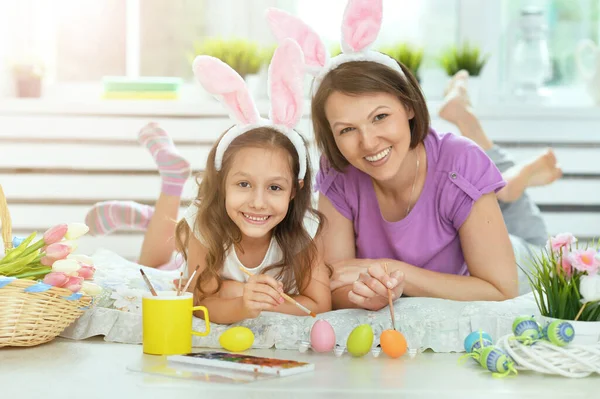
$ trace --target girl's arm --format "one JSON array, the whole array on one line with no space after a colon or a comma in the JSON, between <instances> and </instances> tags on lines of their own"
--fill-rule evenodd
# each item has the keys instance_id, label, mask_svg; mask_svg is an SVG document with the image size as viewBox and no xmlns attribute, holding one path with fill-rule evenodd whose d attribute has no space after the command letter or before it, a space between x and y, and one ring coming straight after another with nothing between
<instances>
[{"instance_id":1,"label":"girl's arm","mask_svg":"<svg viewBox=\"0 0 600 399\"><path fill-rule=\"evenodd\" d=\"M324 214L326 222L322 232L322 244L324 257L324 261L332 266L334 275L338 274L338 268L343 266L343 260L353 260L355 257L355 239L354 228L352 222L341 214L333 205L329 199L322 194L319 194L318 209ZM352 288L351 282L349 285L338 287L330 287L332 300L332 305L333 309L353 308L358 306L349 300L348 295Z\"/></svg>"},{"instance_id":2,"label":"girl's arm","mask_svg":"<svg viewBox=\"0 0 600 399\"><path fill-rule=\"evenodd\" d=\"M461 244L470 276L462 276L430 271L400 261L386 260L389 272L395 271L402 272L405 277L404 291L408 296L425 297L434 297L462 301L479 300L501 301L515 297L518 293L516 262L513 251L498 203L494 193L483 195L474 205L469 216L459 230ZM373 309L386 306L386 284L392 279L383 272L382 261L377 261L360 275L362 292L354 287L348 294L349 300L356 305ZM395 294L401 296L401 290L397 286ZM369 293L364 287L369 287Z\"/></svg>"},{"instance_id":3,"label":"girl's arm","mask_svg":"<svg viewBox=\"0 0 600 399\"><path fill-rule=\"evenodd\" d=\"M194 293L194 304L206 307L211 321L220 324L229 324L257 316L261 310L271 310L279 304L278 300L280 296L276 294L276 289L259 280L257 284L252 284L248 286L243 286L241 296L233 297L231 290L238 290L239 286L224 283L220 290L211 295L198 300L199 292L195 289L197 280L202 271L206 268L205 258L207 250L192 234L188 244L188 272L191 276L197 265L200 266L194 278L190 284L188 290ZM202 282L203 292L213 292L217 287L216 277ZM203 319L203 312L196 311L194 315Z\"/></svg>"}]
</instances>

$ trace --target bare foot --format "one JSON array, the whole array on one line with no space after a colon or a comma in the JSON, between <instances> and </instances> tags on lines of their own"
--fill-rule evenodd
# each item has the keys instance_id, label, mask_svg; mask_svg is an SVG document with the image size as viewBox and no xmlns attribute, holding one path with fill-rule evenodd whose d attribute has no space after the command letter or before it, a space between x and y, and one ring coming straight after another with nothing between
<instances>
[{"instance_id":1,"label":"bare foot","mask_svg":"<svg viewBox=\"0 0 600 399\"><path fill-rule=\"evenodd\" d=\"M545 153L528 163L517 165L503 173L503 178L507 181L507 185L497 194L499 200L505 202L513 202L519 199L528 187L542 186L551 184L562 176L562 169L558 166L556 157L552 149L548 149Z\"/></svg>"},{"instance_id":2,"label":"bare foot","mask_svg":"<svg viewBox=\"0 0 600 399\"><path fill-rule=\"evenodd\" d=\"M465 71L460 71L454 75L444 93L444 100L439 111L439 116L444 119L456 125L464 118L471 104L469 99L467 87L469 74Z\"/></svg>"}]
</instances>

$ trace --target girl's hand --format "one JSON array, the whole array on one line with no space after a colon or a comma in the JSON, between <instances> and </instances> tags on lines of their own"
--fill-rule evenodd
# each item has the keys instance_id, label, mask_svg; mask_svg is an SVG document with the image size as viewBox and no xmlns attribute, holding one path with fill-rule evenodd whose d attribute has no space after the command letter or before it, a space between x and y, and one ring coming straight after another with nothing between
<instances>
[{"instance_id":1,"label":"girl's hand","mask_svg":"<svg viewBox=\"0 0 600 399\"><path fill-rule=\"evenodd\" d=\"M280 294L283 290L283 286L281 282L276 281L272 276L261 274L251 276L244 286L242 299L244 308L248 314L248 318L255 318L263 311L272 311L279 305L284 302L284 298Z\"/></svg>"},{"instance_id":2,"label":"girl's hand","mask_svg":"<svg viewBox=\"0 0 600 399\"><path fill-rule=\"evenodd\" d=\"M378 262L369 267L366 272L362 272L352 286L352 290L348 294L348 299L353 303L365 309L372 310L378 310L388 305L388 287L392 292L392 299L396 301L402 294L404 286L404 274L399 270L395 270L388 275L385 271L381 263Z\"/></svg>"}]
</instances>

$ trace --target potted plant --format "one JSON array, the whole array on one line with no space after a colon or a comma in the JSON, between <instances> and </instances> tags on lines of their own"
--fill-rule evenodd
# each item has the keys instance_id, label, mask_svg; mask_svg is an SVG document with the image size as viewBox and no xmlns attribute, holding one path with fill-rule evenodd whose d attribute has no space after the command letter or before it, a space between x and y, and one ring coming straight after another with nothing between
<instances>
[{"instance_id":1,"label":"potted plant","mask_svg":"<svg viewBox=\"0 0 600 399\"><path fill-rule=\"evenodd\" d=\"M37 61L24 61L22 62L14 63L12 67L12 72L15 83L16 95L21 98L37 98L41 97L42 82L44 71L43 65Z\"/></svg>"},{"instance_id":2,"label":"potted plant","mask_svg":"<svg viewBox=\"0 0 600 399\"><path fill-rule=\"evenodd\" d=\"M400 43L394 46L382 47L379 51L389 56L402 64L409 69L420 83L421 79L419 75L419 71L423 58L423 48L413 46L407 43Z\"/></svg>"},{"instance_id":3,"label":"potted plant","mask_svg":"<svg viewBox=\"0 0 600 399\"><path fill-rule=\"evenodd\" d=\"M542 251L531 258L528 267L521 267L529 279L538 308L545 321L556 319L569 321L575 329L575 343L588 344L600 343L600 255L598 251L598 246L594 248L587 246L580 248L577 244L577 240L571 233L563 233L549 239L547 246Z\"/></svg>"},{"instance_id":4,"label":"potted plant","mask_svg":"<svg viewBox=\"0 0 600 399\"><path fill-rule=\"evenodd\" d=\"M481 50L476 46L466 42L461 46L450 46L443 51L438 61L450 79L453 76L459 71L464 70L469 73L469 90L472 103L476 103L479 90L479 77L489 57L489 54L482 54Z\"/></svg>"}]
</instances>

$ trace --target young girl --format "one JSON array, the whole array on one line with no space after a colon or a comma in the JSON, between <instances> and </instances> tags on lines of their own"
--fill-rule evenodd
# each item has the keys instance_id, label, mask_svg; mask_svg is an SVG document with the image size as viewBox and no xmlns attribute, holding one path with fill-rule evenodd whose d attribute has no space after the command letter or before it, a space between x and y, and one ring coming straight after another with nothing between
<instances>
[{"instance_id":1,"label":"young girl","mask_svg":"<svg viewBox=\"0 0 600 399\"><path fill-rule=\"evenodd\" d=\"M514 297L518 291L517 269L511 241L496 196L506 184L500 172L486 153L475 142L454 134L439 134L430 128L428 109L417 82L407 69L388 56L368 49L377 36L382 20L382 0L350 0L345 12L342 30L342 54L329 61L326 47L312 30L295 17L272 9L267 16L278 40L290 37L298 40L304 51L308 66L317 73L313 86L312 115L315 137L323 156L317 182L320 193L319 208L329 221L324 233L325 261L333 265L332 297L335 308L360 307L375 310L387 305L387 288L391 288L396 298L403 294L461 300L502 300ZM525 210L519 217L523 225L539 221L539 213ZM539 231L534 241L546 232Z\"/></svg>"},{"instance_id":2,"label":"young girl","mask_svg":"<svg viewBox=\"0 0 600 399\"><path fill-rule=\"evenodd\" d=\"M271 107L270 120L260 118L242 78L226 64L213 57L199 56L194 63L194 73L206 90L216 96L228 107L236 122L211 149L196 199L177 226L177 242L187 261L189 276L198 267L197 273L190 286L195 295L195 303L207 306L212 321L227 324L258 316L263 311L274 311L297 315L307 315L294 305L285 301L281 293L291 294L297 302L316 313L331 310L331 298L328 272L315 242L307 230L307 224L318 223L316 235L318 239L322 220L321 215L311 207L311 172L304 140L293 129L301 116L303 64L302 52L297 43L288 39L276 50L269 71Z\"/></svg>"}]
</instances>

